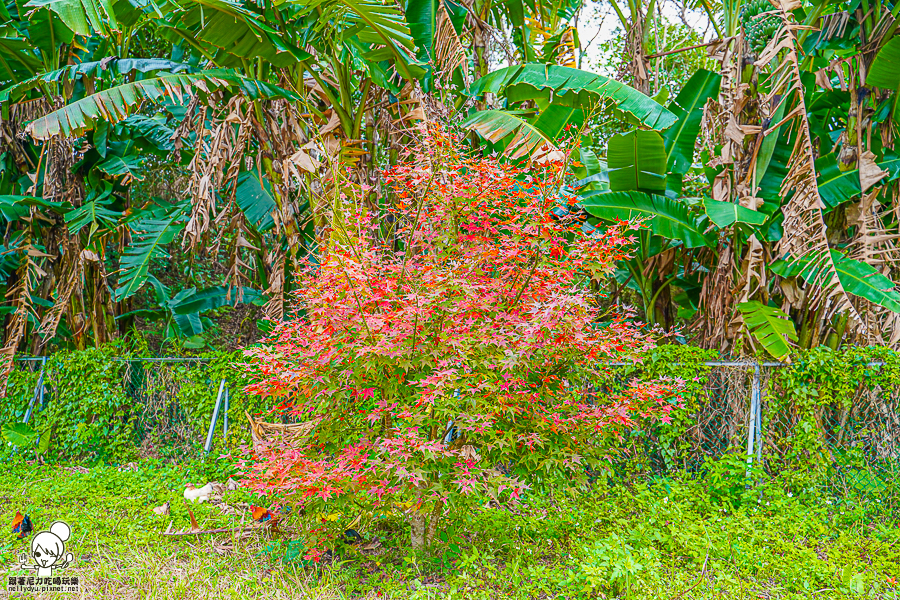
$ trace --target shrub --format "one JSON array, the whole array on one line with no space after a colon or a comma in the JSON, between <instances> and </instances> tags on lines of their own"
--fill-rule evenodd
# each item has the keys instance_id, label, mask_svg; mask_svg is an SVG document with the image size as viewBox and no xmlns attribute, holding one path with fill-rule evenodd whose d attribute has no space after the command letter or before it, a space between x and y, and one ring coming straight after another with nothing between
<instances>
[{"instance_id":1,"label":"shrub","mask_svg":"<svg viewBox=\"0 0 900 600\"><path fill-rule=\"evenodd\" d=\"M403 508L411 526L413 548L425 547L432 539L441 516L477 500L516 501L527 487L563 476L569 481L583 481L586 467L601 468L610 452L606 443L640 418L668 419L674 384L636 381L618 395L597 399L584 391L583 383L595 376L598 362L631 358L653 346L652 339L618 315L602 315L590 291L590 280L606 272L629 244L624 225L591 237L552 215L564 171L558 162L524 171L489 159L465 158L450 137L435 131L412 160L382 174L391 204L380 211L349 211L318 267L307 269L295 303L301 318L279 324L265 343L248 352L253 392L276 400L281 408L316 425L312 437L299 449L276 443L260 449L248 476L257 492L283 494L328 536L329 514Z\"/></svg>"}]
</instances>

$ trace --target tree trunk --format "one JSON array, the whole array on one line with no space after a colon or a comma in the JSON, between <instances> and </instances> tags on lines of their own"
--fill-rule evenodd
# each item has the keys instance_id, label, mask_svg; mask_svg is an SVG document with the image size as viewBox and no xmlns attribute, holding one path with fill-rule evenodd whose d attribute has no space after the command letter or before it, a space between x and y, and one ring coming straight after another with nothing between
<instances>
[{"instance_id":1,"label":"tree trunk","mask_svg":"<svg viewBox=\"0 0 900 600\"><path fill-rule=\"evenodd\" d=\"M412 512L409 517L411 528L411 542L413 550L421 550L425 548L426 544L426 516L419 512Z\"/></svg>"},{"instance_id":2,"label":"tree trunk","mask_svg":"<svg viewBox=\"0 0 900 600\"><path fill-rule=\"evenodd\" d=\"M652 283L652 287L653 293L656 297L655 304L653 310L655 324L661 324L666 331L670 331L674 327L675 319L671 297L671 286L665 283L665 288L660 289L664 282L656 278Z\"/></svg>"},{"instance_id":3,"label":"tree trunk","mask_svg":"<svg viewBox=\"0 0 900 600\"><path fill-rule=\"evenodd\" d=\"M435 507L430 514L422 511L416 510L411 511L408 517L411 527L411 543L414 550L425 550L433 543L441 517L443 510L443 505L439 503Z\"/></svg>"}]
</instances>

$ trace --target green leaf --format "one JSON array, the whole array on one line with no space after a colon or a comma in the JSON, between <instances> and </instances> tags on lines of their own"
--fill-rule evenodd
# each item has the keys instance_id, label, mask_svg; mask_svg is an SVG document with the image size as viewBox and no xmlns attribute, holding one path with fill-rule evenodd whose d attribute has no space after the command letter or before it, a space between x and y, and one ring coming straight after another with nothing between
<instances>
[{"instance_id":1,"label":"green leaf","mask_svg":"<svg viewBox=\"0 0 900 600\"><path fill-rule=\"evenodd\" d=\"M774 358L780 359L788 355L792 351L788 341L797 342L798 338L794 324L784 312L777 308L768 306L756 301L751 301L738 304L738 308L742 314L750 332Z\"/></svg>"},{"instance_id":2,"label":"green leaf","mask_svg":"<svg viewBox=\"0 0 900 600\"><path fill-rule=\"evenodd\" d=\"M556 148L556 141L563 133L567 125L572 124L580 125L585 117L584 111L573 107L550 104L535 117L528 119L522 114L515 111L486 110L475 113L462 122L461 127L476 131L483 137L494 144L498 144L508 137L513 136L505 148L505 153L515 159L532 154L536 149L545 144L552 148Z\"/></svg>"},{"instance_id":3,"label":"green leaf","mask_svg":"<svg viewBox=\"0 0 900 600\"><path fill-rule=\"evenodd\" d=\"M900 67L900 36L895 36L882 46L876 55L868 71L865 82L867 86L873 86L891 90L897 90L900 86Z\"/></svg>"},{"instance_id":4,"label":"green leaf","mask_svg":"<svg viewBox=\"0 0 900 600\"><path fill-rule=\"evenodd\" d=\"M272 214L276 207L276 203L271 194L271 190L268 180L260 177L257 170L239 172L235 194L236 202L249 222L253 224L257 231L264 232L274 226Z\"/></svg>"},{"instance_id":5,"label":"green leaf","mask_svg":"<svg viewBox=\"0 0 900 600\"><path fill-rule=\"evenodd\" d=\"M75 34L56 14L46 8L37 8L30 10L22 4L21 0L17 0L18 13L24 17L18 24L20 28L24 25L30 43L36 51L37 56L41 58L42 71L44 67L44 57L51 56L58 52L61 44L71 44L74 40ZM34 71L29 75L35 75L38 71Z\"/></svg>"},{"instance_id":6,"label":"green leaf","mask_svg":"<svg viewBox=\"0 0 900 600\"><path fill-rule=\"evenodd\" d=\"M532 125L538 130L547 138L554 141L554 146L563 133L568 125L580 126L583 123L585 116L583 109L555 104L551 104L539 112L538 116L531 121Z\"/></svg>"},{"instance_id":7,"label":"green leaf","mask_svg":"<svg viewBox=\"0 0 900 600\"><path fill-rule=\"evenodd\" d=\"M191 70L190 65L165 59L153 58L144 59L120 59L92 61L72 65L37 75L10 86L0 91L0 102L16 101L23 97L27 91L35 88L44 83L55 83L70 82L80 78L87 78L92 79L105 74L111 74L120 75L157 73L162 71L170 73L179 73Z\"/></svg>"},{"instance_id":8,"label":"green leaf","mask_svg":"<svg viewBox=\"0 0 900 600\"><path fill-rule=\"evenodd\" d=\"M578 179L571 184L571 188L583 192L606 189L609 189L608 167L606 161L601 161L593 151L585 148L581 147L577 156L577 160L580 165L573 163L572 168L573 172Z\"/></svg>"},{"instance_id":9,"label":"green leaf","mask_svg":"<svg viewBox=\"0 0 900 600\"><path fill-rule=\"evenodd\" d=\"M407 0L405 11L405 18L408 24L411 36L424 55L433 61L434 57L433 46L440 0Z\"/></svg>"},{"instance_id":10,"label":"green leaf","mask_svg":"<svg viewBox=\"0 0 900 600\"><path fill-rule=\"evenodd\" d=\"M127 175L138 181L144 180L141 174L144 162L141 156L131 154L123 157L117 156L111 156L96 165L98 169L109 175L115 176L120 175Z\"/></svg>"},{"instance_id":11,"label":"green leaf","mask_svg":"<svg viewBox=\"0 0 900 600\"><path fill-rule=\"evenodd\" d=\"M0 195L0 213L7 221L15 221L30 214L30 207L36 207L42 209L47 209L59 215L65 215L67 210L71 209L71 205L66 203L49 201L43 198L30 196L8 195Z\"/></svg>"},{"instance_id":12,"label":"green leaf","mask_svg":"<svg viewBox=\"0 0 900 600\"><path fill-rule=\"evenodd\" d=\"M760 226L764 224L767 218L767 214L757 211L755 211L735 203L715 201L709 198L704 198L704 208L711 221L721 228L727 227L737 222Z\"/></svg>"},{"instance_id":13,"label":"green leaf","mask_svg":"<svg viewBox=\"0 0 900 600\"><path fill-rule=\"evenodd\" d=\"M829 208L833 208L861 194L860 178L858 169L847 171L841 171L832 152L816 160L815 165L820 196Z\"/></svg>"},{"instance_id":14,"label":"green leaf","mask_svg":"<svg viewBox=\"0 0 900 600\"><path fill-rule=\"evenodd\" d=\"M766 130L757 155L755 175L756 181L761 181L765 175L772 158L780 135L780 131L783 126L779 125L775 130ZM779 102L776 107L770 119L769 126L779 123L782 119L788 102Z\"/></svg>"},{"instance_id":15,"label":"green leaf","mask_svg":"<svg viewBox=\"0 0 900 600\"><path fill-rule=\"evenodd\" d=\"M640 123L654 129L666 129L675 123L676 116L656 102L633 88L612 79L586 71L566 67L531 63L523 65L513 66L493 72L473 83L467 92L471 96L480 96L487 92L506 96L510 102L538 99L542 102L588 109L603 100L612 100L618 109L630 115Z\"/></svg>"},{"instance_id":16,"label":"green leaf","mask_svg":"<svg viewBox=\"0 0 900 600\"><path fill-rule=\"evenodd\" d=\"M4 60L0 62L0 80L9 81L20 81L28 78L43 68L43 62L38 51L27 37L11 25L0 26L0 55Z\"/></svg>"},{"instance_id":17,"label":"green leaf","mask_svg":"<svg viewBox=\"0 0 900 600\"><path fill-rule=\"evenodd\" d=\"M639 130L615 135L609 140L607 158L610 186L611 191L666 191L666 153L662 136L656 131Z\"/></svg>"},{"instance_id":18,"label":"green leaf","mask_svg":"<svg viewBox=\"0 0 900 600\"><path fill-rule=\"evenodd\" d=\"M112 4L109 0L31 0L25 6L31 8L45 7L57 15L64 24L76 34L86 37L91 37L95 32L105 36L114 31L120 30Z\"/></svg>"},{"instance_id":19,"label":"green leaf","mask_svg":"<svg viewBox=\"0 0 900 600\"><path fill-rule=\"evenodd\" d=\"M185 337L192 337L203 333L203 325L198 313L191 313L189 314L176 314L173 316L173 320L180 332Z\"/></svg>"},{"instance_id":20,"label":"green leaf","mask_svg":"<svg viewBox=\"0 0 900 600\"><path fill-rule=\"evenodd\" d=\"M441 32L447 34L448 30L441 30L437 28L437 23L442 11L452 21L457 20L461 24L468 10L460 5L454 5L444 0L407 0L405 11L405 18L409 26L410 33L418 49L417 56L426 61L433 61L441 70L446 66L438 63L441 56L439 49L460 43L458 39L452 39L454 35L459 36L459 29L454 22L454 28L449 39L440 37Z\"/></svg>"},{"instance_id":21,"label":"green leaf","mask_svg":"<svg viewBox=\"0 0 900 600\"><path fill-rule=\"evenodd\" d=\"M93 94L50 113L28 125L26 131L36 140L45 140L57 135L77 137L92 129L99 119L114 123L125 119L145 101L158 102L169 99L177 103L182 102L184 96L193 95L198 89L211 91L229 89L242 92L251 99L264 98L286 98L292 100L299 99L294 93L264 82L248 79L228 70L210 70L192 74L174 74L121 85Z\"/></svg>"},{"instance_id":22,"label":"green leaf","mask_svg":"<svg viewBox=\"0 0 900 600\"><path fill-rule=\"evenodd\" d=\"M108 229L115 229L118 223L121 213L107 208L112 202L98 199L84 203L81 207L76 208L68 212L64 217L70 233L77 234L86 226L91 225L91 230L89 238L101 227L104 226Z\"/></svg>"},{"instance_id":23,"label":"green leaf","mask_svg":"<svg viewBox=\"0 0 900 600\"><path fill-rule=\"evenodd\" d=\"M187 349L200 349L205 348L208 344L202 336L203 335L194 335L185 339L183 343L183 347Z\"/></svg>"},{"instance_id":24,"label":"green leaf","mask_svg":"<svg viewBox=\"0 0 900 600\"><path fill-rule=\"evenodd\" d=\"M862 298L895 312L900 312L900 294L895 290L896 285L893 281L868 264L848 257L836 250L831 250L831 255L841 286L849 293ZM773 272L783 277L794 277L799 276L808 281L814 281L821 270L821 261L814 256L808 256L796 261L788 259L777 261L769 266Z\"/></svg>"},{"instance_id":25,"label":"green leaf","mask_svg":"<svg viewBox=\"0 0 900 600\"><path fill-rule=\"evenodd\" d=\"M689 248L714 246L714 240L705 233L706 226L692 214L687 206L680 202L663 196L646 194L641 192L589 192L581 196L580 202L585 211L591 215L605 221L613 222L617 220L626 221L640 217L647 218L649 227L653 234L680 241Z\"/></svg>"},{"instance_id":26,"label":"green leaf","mask_svg":"<svg viewBox=\"0 0 900 600\"><path fill-rule=\"evenodd\" d=\"M506 153L514 159L530 155L539 147L545 144L554 146L555 142L549 138L521 115L497 110L486 110L477 112L467 118L459 125L463 128L476 131L485 139L495 144L499 143L508 137L513 136L506 147Z\"/></svg>"},{"instance_id":27,"label":"green leaf","mask_svg":"<svg viewBox=\"0 0 900 600\"><path fill-rule=\"evenodd\" d=\"M43 434L41 435L37 445L36 452L41 455L46 454L50 448L50 444L53 433L54 426L45 430Z\"/></svg>"},{"instance_id":28,"label":"green leaf","mask_svg":"<svg viewBox=\"0 0 900 600\"><path fill-rule=\"evenodd\" d=\"M415 81L418 77L417 73L422 73L421 69L410 67L416 63L412 55L415 48L415 44L401 9L394 3L387 0L289 0L292 6L303 7L308 10L318 10L319 14L313 14L314 21L320 31L326 28L331 28L338 31L343 40L355 36L361 43L376 46L383 46L393 57L395 67L400 75L409 81ZM276 0L275 5L285 2L285 0Z\"/></svg>"},{"instance_id":29,"label":"green leaf","mask_svg":"<svg viewBox=\"0 0 900 600\"><path fill-rule=\"evenodd\" d=\"M0 431L0 435L3 439L12 444L19 447L25 447L34 443L38 437L38 433L25 423L17 422L9 422L4 424Z\"/></svg>"},{"instance_id":30,"label":"green leaf","mask_svg":"<svg viewBox=\"0 0 900 600\"><path fill-rule=\"evenodd\" d=\"M181 315L199 313L226 306L237 306L237 290L226 286L214 286L197 291L179 300L173 307L173 313ZM263 295L258 291L248 287L242 287L243 303L256 303Z\"/></svg>"},{"instance_id":31,"label":"green leaf","mask_svg":"<svg viewBox=\"0 0 900 600\"><path fill-rule=\"evenodd\" d=\"M883 162L878 163L879 168L888 171L888 175L884 182L896 180L896 179L900 178L900 155L893 152L886 152Z\"/></svg>"},{"instance_id":32,"label":"green leaf","mask_svg":"<svg viewBox=\"0 0 900 600\"><path fill-rule=\"evenodd\" d=\"M172 151L175 147L173 139L174 129L166 124L164 119L147 117L139 114L133 115L122 121L121 125L130 131L130 139L143 148L150 150L156 149L160 152L165 153Z\"/></svg>"},{"instance_id":33,"label":"green leaf","mask_svg":"<svg viewBox=\"0 0 900 600\"><path fill-rule=\"evenodd\" d=\"M312 57L309 53L288 43L285 35L266 24L261 17L240 4L226 0L188 0L188 10L180 14L177 19L162 26L161 32L165 38L171 41L187 40L200 45L207 44L220 50L216 57L216 65L233 68L241 68L244 61L260 59L278 68L289 67Z\"/></svg>"},{"instance_id":34,"label":"green leaf","mask_svg":"<svg viewBox=\"0 0 900 600\"><path fill-rule=\"evenodd\" d=\"M758 183L760 190L757 195L765 200L777 203L779 207L784 200L781 196L781 186L788 173L787 166L791 156L793 145L793 138L790 134L790 129L782 127L782 131L778 135L774 133L764 139L763 144L771 137L778 137L777 142L774 146L765 172L761 175Z\"/></svg>"},{"instance_id":35,"label":"green leaf","mask_svg":"<svg viewBox=\"0 0 900 600\"><path fill-rule=\"evenodd\" d=\"M121 260L121 266L119 280L120 285L115 291L116 300L121 301L136 293L147 281L151 261L155 258L170 258L164 247L173 241L175 235L183 229L182 219L185 207L178 206L159 216L151 213L139 219L131 224L132 234L132 242L126 248Z\"/></svg>"},{"instance_id":36,"label":"green leaf","mask_svg":"<svg viewBox=\"0 0 900 600\"><path fill-rule=\"evenodd\" d=\"M718 94L721 81L721 75L700 69L689 79L672 103L666 108L677 117L676 123L665 131L664 138L667 156L667 170L683 174L687 173L692 166L696 141L699 136L704 104Z\"/></svg>"},{"instance_id":37,"label":"green leaf","mask_svg":"<svg viewBox=\"0 0 900 600\"><path fill-rule=\"evenodd\" d=\"M365 25L366 27L356 34L363 43L391 45L397 44L409 50L413 50L415 45L402 11L392 2L377 0L345 0L333 1L324 3L329 7L325 14L341 14L342 18L353 24Z\"/></svg>"}]
</instances>

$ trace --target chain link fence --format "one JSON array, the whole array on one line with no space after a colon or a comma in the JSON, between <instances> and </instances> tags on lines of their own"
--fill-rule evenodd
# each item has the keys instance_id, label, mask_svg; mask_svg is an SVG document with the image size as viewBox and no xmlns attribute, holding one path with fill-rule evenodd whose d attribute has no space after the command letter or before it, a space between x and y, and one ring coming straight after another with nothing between
<instances>
[{"instance_id":1,"label":"chain link fence","mask_svg":"<svg viewBox=\"0 0 900 600\"><path fill-rule=\"evenodd\" d=\"M141 455L159 454L159 446L184 454L196 451L202 440L204 418L208 411L201 409L208 403L202 402L199 409L195 404L182 401L186 396L211 398L220 383L207 375L208 361L201 359L131 359L124 361L123 376L128 395L135 407L135 435L141 446ZM206 444L203 448L208 452L212 445Z\"/></svg>"},{"instance_id":2,"label":"chain link fence","mask_svg":"<svg viewBox=\"0 0 900 600\"><path fill-rule=\"evenodd\" d=\"M687 383L686 407L674 413L673 423L630 432L620 456L622 464L639 465L642 471L662 475L679 472L702 477L715 462L727 457L741 457L753 471L776 475L794 471L819 473L835 493L897 494L900 483L900 387L864 384L863 380L850 395L821 399L813 381L807 391L784 388L785 365L779 363L705 362L703 375ZM250 439L245 413L250 405L239 382L225 378L204 359L116 358L111 380L127 401L135 445L142 456L152 456L164 450L169 455L224 448L223 438ZM46 359L21 359L16 367L24 377L17 396L6 399L19 405L15 413L26 422L48 406L66 383ZM643 372L633 365L620 365L594 391L612 391ZM877 371L882 366L874 362L864 367ZM267 407L259 405L253 414L259 414Z\"/></svg>"},{"instance_id":3,"label":"chain link fence","mask_svg":"<svg viewBox=\"0 0 900 600\"><path fill-rule=\"evenodd\" d=\"M12 383L7 398L0 401L11 405L0 411L0 419L35 425L48 416L53 402L75 402L80 406L97 404L72 416L72 428L101 424L103 432L110 428L101 411L117 414L114 425L123 427L137 457L189 456L202 449L208 452L214 448L223 449L227 442L244 441L246 427L234 427L235 420L246 422L244 415L237 412L249 408L246 402L232 406L230 400L236 392L242 397L239 371L232 369L226 378L210 365L211 360L200 358L113 358L106 361L98 390L87 390L81 396L70 388L76 384L70 365L45 358L19 358L10 379ZM97 401L97 391L103 398Z\"/></svg>"},{"instance_id":4,"label":"chain link fence","mask_svg":"<svg viewBox=\"0 0 900 600\"><path fill-rule=\"evenodd\" d=\"M706 475L711 465L725 457L746 461L748 477L751 472L773 476L795 475L786 479L799 482L818 478L836 495L900 495L900 386L867 385L861 380L851 394L832 398L818 395L822 387L811 381L801 390L786 386L783 376L790 366L777 363L705 362L708 369L694 393L689 393L685 409L673 419L674 423L632 433L626 453L631 461L644 459L653 475L672 474L677 471L695 475ZM878 363L871 363L865 367L875 371L883 367Z\"/></svg>"}]
</instances>

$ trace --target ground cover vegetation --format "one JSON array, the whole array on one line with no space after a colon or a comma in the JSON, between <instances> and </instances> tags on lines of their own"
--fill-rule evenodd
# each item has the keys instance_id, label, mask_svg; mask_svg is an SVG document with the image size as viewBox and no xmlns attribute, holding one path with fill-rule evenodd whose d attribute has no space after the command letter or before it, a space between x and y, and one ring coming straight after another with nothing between
<instances>
[{"instance_id":1,"label":"ground cover vegetation","mask_svg":"<svg viewBox=\"0 0 900 600\"><path fill-rule=\"evenodd\" d=\"M308 551L292 534L300 525L288 515L279 529L177 540L159 537L170 519L177 529L190 526L181 494L185 481L224 480L235 473L227 462L207 459L176 464L150 459L123 466L37 465L10 457L1 476L0 518L8 522L22 506L29 506L36 527L60 518L77 525L77 539L69 548L77 558L71 574L80 576L85 598L281 597L286 598L499 598L615 598L687 597L698 598L893 598L899 588L897 504L871 498L834 496L819 488L785 488L783 482L745 488L746 466L722 464L715 469L736 483L733 494L714 495L702 480L660 479L626 487L596 481L590 489L559 486L554 495L524 493L521 505L511 510L500 506L476 506L458 526L441 528L432 553L417 553L410 548L407 523L388 513L361 532L364 542L343 544L317 563L304 558ZM204 504L191 507L202 528L238 526L245 515L226 513L224 505L243 510L255 500L247 489L227 493L222 505ZM0 557L4 567L16 561L23 541L4 537ZM170 516L157 516L150 509L170 501Z\"/></svg>"},{"instance_id":2,"label":"ground cover vegetation","mask_svg":"<svg viewBox=\"0 0 900 600\"><path fill-rule=\"evenodd\" d=\"M226 441L217 438L214 453L193 461L185 455L204 456L199 447L210 413L205 412L192 447L159 454L131 434L113 433L109 447L63 441L4 450L0 518L11 521L17 511L27 511L38 527L60 518L77 525L76 570L86 583L85 597L192 597L199 589L223 596L247 594L336 597L672 597L759 597L890 598L897 590L897 478L888 461L873 460L873 446L835 444L839 429L800 428L765 448L765 462L749 468L739 432L727 451L695 445L695 430L704 405L722 402L708 395L711 368L701 363L711 352L669 345L653 349L637 368L648 381L664 373L685 379L681 406L670 411L671 422L628 430L624 440L605 449L613 451L611 468L548 475L542 484L523 489L517 503L485 494L457 495L438 524L428 550L414 550L410 542L409 489L390 492L391 503L314 502L301 514L294 484L260 495L249 481L217 503L190 506L181 498L186 482L224 481L248 472L236 462L247 433ZM823 410L838 415L850 396L857 411L864 403L850 390L895 386L900 357L858 350L836 353L826 348L801 356L771 384L770 394L815 425ZM192 508L202 528L229 528L252 522L250 505L263 506L282 515L278 529L260 528L248 534L216 534L189 541L162 537L163 531L188 527L187 509ZM10 567L27 542L7 535L0 557ZM355 432L336 418L322 429L339 444ZM108 379L108 371L86 361L92 382L78 388L92 391ZM152 508L170 503L170 515L155 515ZM870 368L873 357L886 361L885 370ZM348 528L360 534L364 542L345 536ZM311 520L317 520L321 531L310 531Z\"/></svg>"}]
</instances>

